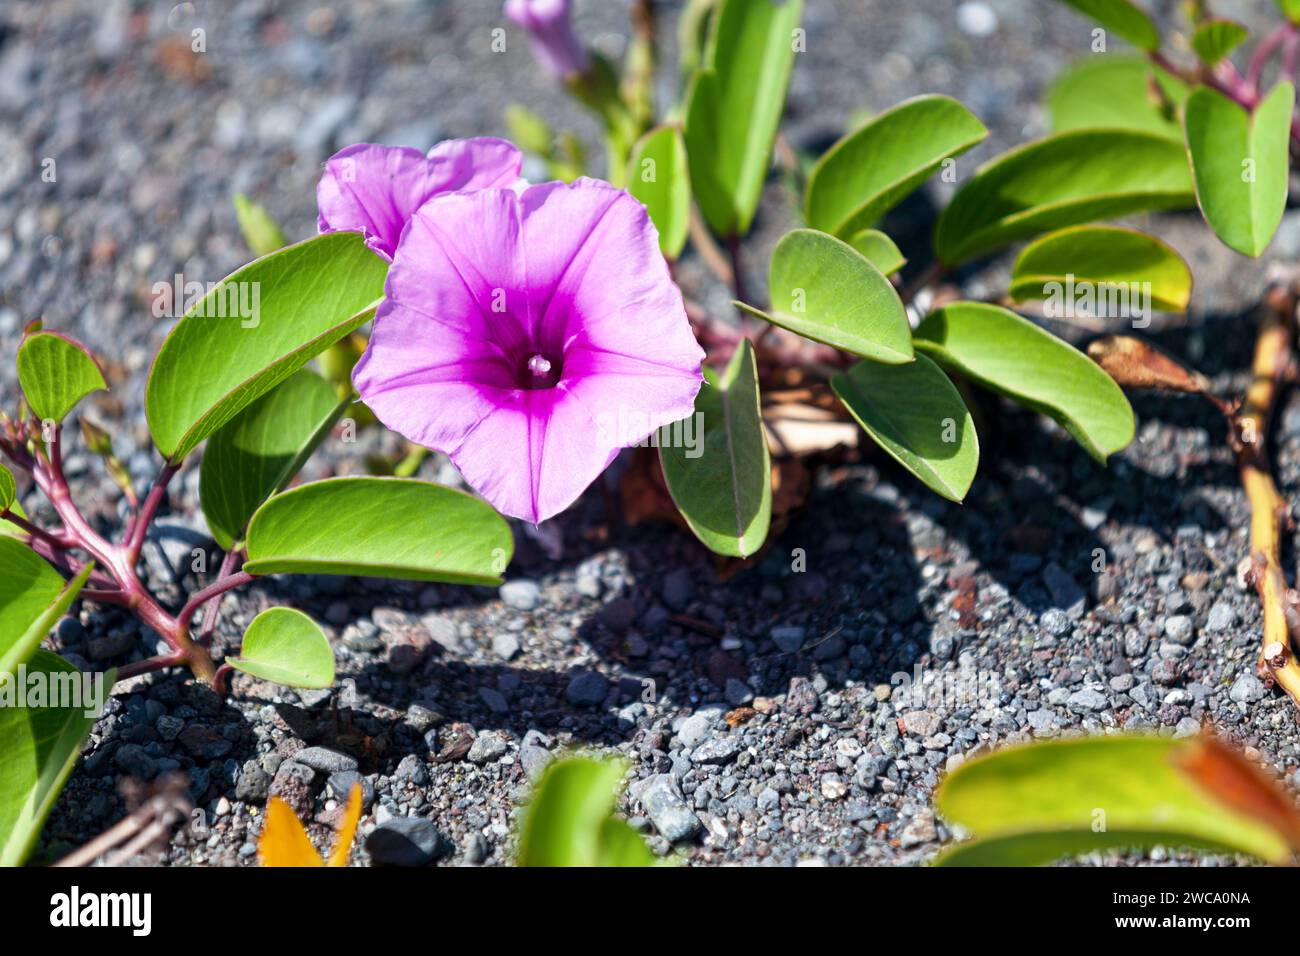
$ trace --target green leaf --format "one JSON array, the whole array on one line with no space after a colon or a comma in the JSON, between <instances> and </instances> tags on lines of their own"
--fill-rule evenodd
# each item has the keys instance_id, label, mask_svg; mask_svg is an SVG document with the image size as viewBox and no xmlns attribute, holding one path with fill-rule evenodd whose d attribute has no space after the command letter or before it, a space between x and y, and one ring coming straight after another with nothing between
<instances>
[{"instance_id":1,"label":"green leaf","mask_svg":"<svg viewBox=\"0 0 1300 956\"><path fill-rule=\"evenodd\" d=\"M870 261L883 275L888 276L900 270L908 262L892 239L885 233L875 229L866 229L852 236L847 240L848 244Z\"/></svg>"},{"instance_id":2,"label":"green leaf","mask_svg":"<svg viewBox=\"0 0 1300 956\"><path fill-rule=\"evenodd\" d=\"M633 148L628 167L627 179L629 192L645 205L658 232L660 248L666 258L674 260L680 255L688 236L691 198L691 192L685 144L680 130L672 126L659 126L646 133Z\"/></svg>"},{"instance_id":3,"label":"green leaf","mask_svg":"<svg viewBox=\"0 0 1300 956\"><path fill-rule=\"evenodd\" d=\"M226 659L229 666L258 678L288 687L317 689L331 687L335 676L335 660L328 638L314 620L300 611L286 607L272 607L258 614L246 630L239 657Z\"/></svg>"},{"instance_id":4,"label":"green leaf","mask_svg":"<svg viewBox=\"0 0 1300 956\"><path fill-rule=\"evenodd\" d=\"M263 206L251 200L242 193L236 193L233 198L238 223L246 243L255 256L264 256L284 247L289 243L280 227Z\"/></svg>"},{"instance_id":5,"label":"green leaf","mask_svg":"<svg viewBox=\"0 0 1300 956\"><path fill-rule=\"evenodd\" d=\"M11 471L4 465L0 463L0 512L7 511L16 502L17 490L16 481Z\"/></svg>"},{"instance_id":6,"label":"green leaf","mask_svg":"<svg viewBox=\"0 0 1300 956\"><path fill-rule=\"evenodd\" d=\"M69 337L50 331L36 331L24 337L17 352L17 367L20 386L31 410L38 420L60 422L88 393L109 388L96 361L84 346Z\"/></svg>"},{"instance_id":7,"label":"green leaf","mask_svg":"<svg viewBox=\"0 0 1300 956\"><path fill-rule=\"evenodd\" d=\"M1137 6L1127 0L1061 0L1065 3L1142 49L1151 52L1158 50L1160 45L1159 33L1152 19Z\"/></svg>"},{"instance_id":8,"label":"green leaf","mask_svg":"<svg viewBox=\"0 0 1300 956\"><path fill-rule=\"evenodd\" d=\"M0 706L0 739L5 743L0 749L0 867L21 866L35 845L42 827L70 772L96 719L85 714L95 702L82 700L79 707ZM38 651L27 666L27 676L46 675L46 685L54 681L65 687L75 679L78 687L82 686L82 675L70 663L47 651ZM104 679L104 686L111 689L115 673L109 672Z\"/></svg>"},{"instance_id":9,"label":"green leaf","mask_svg":"<svg viewBox=\"0 0 1300 956\"><path fill-rule=\"evenodd\" d=\"M950 97L932 94L911 98L877 116L841 139L818 161L809 178L805 200L805 213L809 226L843 238L874 224L880 217L925 181L946 159L965 152L987 136L987 129L965 106Z\"/></svg>"},{"instance_id":10,"label":"green leaf","mask_svg":"<svg viewBox=\"0 0 1300 956\"><path fill-rule=\"evenodd\" d=\"M916 330L916 346L947 368L1054 419L1100 463L1132 441L1135 426L1132 410L1120 387L1087 356L1027 320L999 306L973 302L957 302L928 315Z\"/></svg>"},{"instance_id":11,"label":"green leaf","mask_svg":"<svg viewBox=\"0 0 1300 956\"><path fill-rule=\"evenodd\" d=\"M769 295L772 307L765 312L739 302L742 308L777 325L814 340L884 363L905 363L912 359L911 335L905 309L892 284L867 258L843 241L815 230L797 229L785 234L773 250L769 271Z\"/></svg>"},{"instance_id":12,"label":"green leaf","mask_svg":"<svg viewBox=\"0 0 1300 956\"><path fill-rule=\"evenodd\" d=\"M173 462L179 461L236 414L307 364L311 359L368 321L383 294L387 264L367 248L360 233L331 233L301 242L250 263L221 282L187 312L168 337L155 360L146 391L146 413L156 446Z\"/></svg>"},{"instance_id":13,"label":"green leaf","mask_svg":"<svg viewBox=\"0 0 1300 956\"><path fill-rule=\"evenodd\" d=\"M1061 295L1067 282L1072 282L1077 289L1088 283L1100 299L1117 286L1135 294L1149 289L1150 305L1162 311L1184 312L1189 304L1193 282L1190 268L1175 250L1156 238L1130 229L1108 226L1079 226L1053 232L1036 240L1024 249L1014 265L1009 293L1015 301L1050 298Z\"/></svg>"},{"instance_id":14,"label":"green leaf","mask_svg":"<svg viewBox=\"0 0 1300 956\"><path fill-rule=\"evenodd\" d=\"M1046 97L1054 131L1088 128L1130 128L1162 135L1181 143L1183 139L1182 129L1176 113L1186 99L1189 90L1186 84L1139 56L1109 54L1079 60L1054 81Z\"/></svg>"},{"instance_id":15,"label":"green leaf","mask_svg":"<svg viewBox=\"0 0 1300 956\"><path fill-rule=\"evenodd\" d=\"M1288 194L1290 130L1295 99L1294 87L1288 82L1279 83L1256 108L1253 115L1217 91L1201 86L1189 95L1184 118L1187 145L1194 174L1197 200L1207 221L1225 244L1246 255L1257 256L1268 246L1281 221Z\"/></svg>"},{"instance_id":16,"label":"green leaf","mask_svg":"<svg viewBox=\"0 0 1300 956\"><path fill-rule=\"evenodd\" d=\"M942 213L936 227L935 248L942 261L950 265L1044 231L1146 211L1188 207L1194 197L1184 146L1163 136L1134 130L1074 130L1055 134L1010 151L982 166Z\"/></svg>"},{"instance_id":17,"label":"green leaf","mask_svg":"<svg viewBox=\"0 0 1300 956\"><path fill-rule=\"evenodd\" d=\"M326 436L345 408L330 385L316 373L304 368L242 411L212 436L201 460L200 499L211 532L223 550L229 550L242 536L251 516L268 497L286 487Z\"/></svg>"},{"instance_id":18,"label":"green leaf","mask_svg":"<svg viewBox=\"0 0 1300 956\"><path fill-rule=\"evenodd\" d=\"M1276 0L1277 7L1284 16L1293 23L1300 24L1300 0Z\"/></svg>"},{"instance_id":19,"label":"green leaf","mask_svg":"<svg viewBox=\"0 0 1300 956\"><path fill-rule=\"evenodd\" d=\"M333 478L303 485L273 497L259 509L248 526L246 570L252 574L303 573L368 576L465 584L498 585L513 553L513 538L508 524L488 504L454 489L422 481L372 477Z\"/></svg>"},{"instance_id":20,"label":"green leaf","mask_svg":"<svg viewBox=\"0 0 1300 956\"><path fill-rule=\"evenodd\" d=\"M1131 736L1098 736L1011 747L965 763L946 778L936 794L936 808L949 820L994 843L954 849L941 863L972 865L1026 865L1046 863L1062 856L1090 849L1160 843L1245 852L1277 864L1289 859L1289 837L1237 799L1223 800L1199 768L1220 759L1205 739ZM1239 768L1228 768L1238 785L1242 779Z\"/></svg>"},{"instance_id":21,"label":"green leaf","mask_svg":"<svg viewBox=\"0 0 1300 956\"><path fill-rule=\"evenodd\" d=\"M1199 59L1208 66L1215 66L1250 36L1249 31L1238 22L1222 18L1209 18L1199 23L1192 37L1192 45Z\"/></svg>"},{"instance_id":22,"label":"green leaf","mask_svg":"<svg viewBox=\"0 0 1300 956\"><path fill-rule=\"evenodd\" d=\"M0 538L7 537L14 539L25 545L30 542L31 537L28 533L11 522L7 520L0 519ZM16 498L8 507L8 513L26 519L27 515Z\"/></svg>"},{"instance_id":23,"label":"green leaf","mask_svg":"<svg viewBox=\"0 0 1300 956\"><path fill-rule=\"evenodd\" d=\"M628 765L620 760L601 760L573 757L556 760L546 768L525 811L519 840L518 865L524 867L646 867L656 865L656 859L642 838L624 821L613 816L618 792Z\"/></svg>"},{"instance_id":24,"label":"green leaf","mask_svg":"<svg viewBox=\"0 0 1300 956\"><path fill-rule=\"evenodd\" d=\"M89 564L72 582L67 582L50 564L15 538L0 535L0 675L11 672L30 658L53 627L67 611L88 579L91 569Z\"/></svg>"},{"instance_id":25,"label":"green leaf","mask_svg":"<svg viewBox=\"0 0 1300 956\"><path fill-rule=\"evenodd\" d=\"M771 515L771 459L761 419L756 359L751 343L745 338L720 377L713 369L704 368L706 381L696 398L696 423L694 448L681 447L682 443L660 444L660 458L665 480L673 500L696 536L715 553L745 558L755 553L767 538Z\"/></svg>"},{"instance_id":26,"label":"green leaf","mask_svg":"<svg viewBox=\"0 0 1300 956\"><path fill-rule=\"evenodd\" d=\"M804 0L722 0L712 19L709 42L704 61L690 86L685 114L685 132L691 183L702 214L716 234L726 237L739 237L748 232L758 205L784 108L786 92L795 56L795 32L799 25Z\"/></svg>"},{"instance_id":27,"label":"green leaf","mask_svg":"<svg viewBox=\"0 0 1300 956\"><path fill-rule=\"evenodd\" d=\"M956 388L937 365L919 353L914 362L904 365L887 365L864 360L831 378L831 387L847 409L877 444L936 493L960 503L972 483L978 465L979 443L972 418Z\"/></svg>"}]
</instances>

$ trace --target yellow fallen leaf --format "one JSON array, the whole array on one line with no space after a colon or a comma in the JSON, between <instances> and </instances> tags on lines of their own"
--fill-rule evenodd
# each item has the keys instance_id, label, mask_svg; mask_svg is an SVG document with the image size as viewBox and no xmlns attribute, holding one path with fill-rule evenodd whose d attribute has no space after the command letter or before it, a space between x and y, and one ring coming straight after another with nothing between
<instances>
[{"instance_id":1,"label":"yellow fallen leaf","mask_svg":"<svg viewBox=\"0 0 1300 956\"><path fill-rule=\"evenodd\" d=\"M343 867L347 865L362 809L362 787L358 784L352 788L344 815L338 830L333 851L327 864L312 844L303 825L290 807L278 797L272 797L267 806L265 823L258 844L259 864L264 867Z\"/></svg>"}]
</instances>

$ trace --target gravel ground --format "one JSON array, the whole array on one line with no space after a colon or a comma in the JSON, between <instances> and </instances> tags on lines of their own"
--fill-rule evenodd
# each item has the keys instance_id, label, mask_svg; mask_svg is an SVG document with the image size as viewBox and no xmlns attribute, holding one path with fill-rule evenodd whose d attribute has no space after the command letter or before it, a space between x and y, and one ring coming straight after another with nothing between
<instances>
[{"instance_id":1,"label":"gravel ground","mask_svg":"<svg viewBox=\"0 0 1300 956\"><path fill-rule=\"evenodd\" d=\"M364 780L367 805L357 862L479 864L508 862L513 818L537 769L566 746L623 753L633 766L625 810L658 848L692 863L921 864L950 836L928 805L942 771L998 743L1123 727L1187 734L1208 723L1290 778L1300 765L1294 710L1252 676L1260 611L1235 572L1246 552L1247 512L1215 414L1198 403L1139 398L1139 439L1104 471L1044 420L988 402L981 472L965 507L939 500L885 461L850 456L818 471L809 498L758 566L723 584L695 541L668 526L605 531L603 497L592 492L540 539L519 529L519 554L501 591L318 578L265 581L226 602L220 638L230 646L262 607L289 602L321 618L335 643L340 681L332 692L294 694L242 677L224 701L175 673L120 687L48 824L41 853L51 858L105 829L124 812L117 781L184 772L205 826L181 831L158 863L250 864L267 794L278 793L326 830L351 782ZM246 259L228 196L241 190L264 202L294 236L313 232L319 163L340 146L362 139L426 147L441 137L502 133L501 109L517 100L590 139L593 125L536 74L521 37L511 32L507 53L490 53L496 2L199 2L193 12L164 3L10 2L0 12L0 281L0 343L9 355L31 317L81 337L108 358L114 392L90 401L88 416L114 428L140 482L155 473L141 406L145 373L171 322L151 315L151 287L175 274L215 281ZM1052 3L808 0L808 50L795 69L787 133L798 148L823 148L854 115L928 90L954 93L984 118L994 134L960 169L1045 130L1039 101L1046 81L1090 41L1088 25ZM1271 256L1252 263L1226 252L1189 213L1146 223L1187 255L1199 280L1192 316L1153 327L1162 346L1196 359L1221 388L1242 387L1251 345L1250 314L1269 262L1300 254L1300 217L1290 212ZM179 480L148 556L151 581L168 600L195 586L191 552L208 547L193 466ZM57 650L91 667L125 663L155 642L116 611L84 608L57 629ZM765 202L749 254L757 288L768 249L793 221L793 197L776 185ZM578 0L581 32L612 53L624 42L625 4ZM1293 396L1280 416L1277 457L1284 494L1300 485L1300 402ZM108 484L83 455L68 461L82 503L106 529L117 521ZM360 472L365 455L392 441L364 431L356 444L331 441L308 475ZM888 224L905 243L924 234L945 186L935 183ZM723 311L728 295L690 258L680 277L697 300ZM994 290L1009 269L1003 259L962 276L970 295ZM1093 856L1092 862L1156 862L1178 857L1159 849L1147 857ZM457 482L445 460L430 459L423 476ZM1215 10L1251 20L1259 5L1222 3ZM206 29L207 53L188 53L189 29ZM0 395L15 397L11 362L0 368ZM56 182L40 179L43 159L56 160Z\"/></svg>"}]
</instances>

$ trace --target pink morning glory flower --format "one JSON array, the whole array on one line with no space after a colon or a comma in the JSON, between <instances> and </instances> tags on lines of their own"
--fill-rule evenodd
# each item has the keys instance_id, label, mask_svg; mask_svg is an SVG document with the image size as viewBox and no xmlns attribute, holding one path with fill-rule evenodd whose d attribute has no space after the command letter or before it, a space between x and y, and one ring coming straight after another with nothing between
<instances>
[{"instance_id":1,"label":"pink morning glory flower","mask_svg":"<svg viewBox=\"0 0 1300 956\"><path fill-rule=\"evenodd\" d=\"M442 141L425 154L411 148L359 143L342 149L329 159L317 188L319 232L358 231L365 233L367 246L390 261L405 225L422 203L436 195L449 192L509 186L517 181L522 165L522 154L512 143L494 137Z\"/></svg>"},{"instance_id":2,"label":"pink morning glory flower","mask_svg":"<svg viewBox=\"0 0 1300 956\"><path fill-rule=\"evenodd\" d=\"M504 11L507 18L527 32L535 56L544 67L560 80L587 70L588 58L582 43L574 31L571 22L571 0L507 0Z\"/></svg>"},{"instance_id":3,"label":"pink morning glory flower","mask_svg":"<svg viewBox=\"0 0 1300 956\"><path fill-rule=\"evenodd\" d=\"M621 448L644 440L657 428L691 416L701 381L702 352L691 331L680 292L670 277L645 208L629 194L601 181L580 179L571 184L545 183L522 190L494 189L436 197L419 208L398 245L368 347L353 373L360 396L384 424L415 442L447 453L468 483L504 514L539 523L565 509L605 470Z\"/></svg>"}]
</instances>

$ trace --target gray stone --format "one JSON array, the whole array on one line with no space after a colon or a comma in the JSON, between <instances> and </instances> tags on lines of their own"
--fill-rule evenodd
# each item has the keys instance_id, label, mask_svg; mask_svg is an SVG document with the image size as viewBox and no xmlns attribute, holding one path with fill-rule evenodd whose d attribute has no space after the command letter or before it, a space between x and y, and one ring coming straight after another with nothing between
<instances>
[{"instance_id":1,"label":"gray stone","mask_svg":"<svg viewBox=\"0 0 1300 956\"><path fill-rule=\"evenodd\" d=\"M684 611L695 597L695 588L691 573L688 568L675 568L663 578L661 593L664 603L673 610L679 612Z\"/></svg>"},{"instance_id":2,"label":"gray stone","mask_svg":"<svg viewBox=\"0 0 1300 956\"><path fill-rule=\"evenodd\" d=\"M328 774L358 769L358 761L353 757L331 749L317 746L305 748L294 755L293 759L297 762L320 772Z\"/></svg>"},{"instance_id":3,"label":"gray stone","mask_svg":"<svg viewBox=\"0 0 1300 956\"><path fill-rule=\"evenodd\" d=\"M636 788L635 795L658 832L671 843L677 843L691 838L703 829L701 822L686 804L675 779L671 774L656 774L645 781Z\"/></svg>"},{"instance_id":4,"label":"gray stone","mask_svg":"<svg viewBox=\"0 0 1300 956\"><path fill-rule=\"evenodd\" d=\"M1265 695L1265 688L1261 681L1253 675L1243 673L1238 676L1231 687L1229 695L1232 700L1242 704L1251 703L1262 699Z\"/></svg>"},{"instance_id":5,"label":"gray stone","mask_svg":"<svg viewBox=\"0 0 1300 956\"><path fill-rule=\"evenodd\" d=\"M692 749L699 745L707 736L713 724L714 715L707 712L698 712L686 718L677 730L677 736L684 748Z\"/></svg>"},{"instance_id":6,"label":"gray stone","mask_svg":"<svg viewBox=\"0 0 1300 956\"><path fill-rule=\"evenodd\" d=\"M1227 601L1219 600L1211 607L1206 620L1206 630L1217 633L1229 630L1235 625L1237 617L1235 610Z\"/></svg>"},{"instance_id":7,"label":"gray stone","mask_svg":"<svg viewBox=\"0 0 1300 956\"><path fill-rule=\"evenodd\" d=\"M517 610L530 611L536 608L540 601L540 587L536 582L529 579L516 579L507 582L500 587L499 592L502 601L508 606Z\"/></svg>"},{"instance_id":8,"label":"gray stone","mask_svg":"<svg viewBox=\"0 0 1300 956\"><path fill-rule=\"evenodd\" d=\"M723 765L730 762L740 753L742 746L739 740L735 736L727 735L714 738L703 743L692 752L691 759L696 764L708 764Z\"/></svg>"},{"instance_id":9,"label":"gray stone","mask_svg":"<svg viewBox=\"0 0 1300 956\"><path fill-rule=\"evenodd\" d=\"M789 653L795 653L801 649L805 640L805 628L797 626L785 626L772 629L770 635L773 641L782 652Z\"/></svg>"},{"instance_id":10,"label":"gray stone","mask_svg":"<svg viewBox=\"0 0 1300 956\"><path fill-rule=\"evenodd\" d=\"M432 822L426 819L405 817L398 817L385 822L375 829L366 840L365 848L374 864L407 868L427 866L451 850Z\"/></svg>"},{"instance_id":11,"label":"gray stone","mask_svg":"<svg viewBox=\"0 0 1300 956\"><path fill-rule=\"evenodd\" d=\"M585 671L574 676L569 682L566 689L566 699L575 706L594 706L603 702L609 691L609 684L606 678L598 672L592 671Z\"/></svg>"},{"instance_id":12,"label":"gray stone","mask_svg":"<svg viewBox=\"0 0 1300 956\"><path fill-rule=\"evenodd\" d=\"M470 762L477 764L483 764L496 761L508 751L508 744L499 732L486 732L478 735L475 739L468 753L467 758Z\"/></svg>"},{"instance_id":13,"label":"gray stone","mask_svg":"<svg viewBox=\"0 0 1300 956\"><path fill-rule=\"evenodd\" d=\"M1074 692L1069 696L1067 704L1071 711L1078 714L1101 711L1108 708L1108 700L1105 695L1094 689L1086 688Z\"/></svg>"},{"instance_id":14,"label":"gray stone","mask_svg":"<svg viewBox=\"0 0 1300 956\"><path fill-rule=\"evenodd\" d=\"M1195 632L1193 622L1190 616L1179 614L1166 617L1164 630L1166 636L1176 644L1185 646L1193 643L1195 639Z\"/></svg>"},{"instance_id":15,"label":"gray stone","mask_svg":"<svg viewBox=\"0 0 1300 956\"><path fill-rule=\"evenodd\" d=\"M416 754L408 754L400 762L394 773L395 778L419 786L425 785L428 781L428 774L424 762Z\"/></svg>"},{"instance_id":16,"label":"gray stone","mask_svg":"<svg viewBox=\"0 0 1300 956\"><path fill-rule=\"evenodd\" d=\"M513 659L520 651L519 639L515 635L508 633L501 633L494 637L492 643L493 652L499 658L506 661Z\"/></svg>"}]
</instances>

